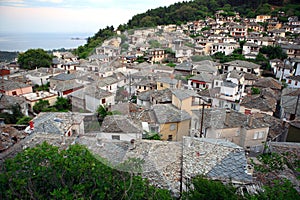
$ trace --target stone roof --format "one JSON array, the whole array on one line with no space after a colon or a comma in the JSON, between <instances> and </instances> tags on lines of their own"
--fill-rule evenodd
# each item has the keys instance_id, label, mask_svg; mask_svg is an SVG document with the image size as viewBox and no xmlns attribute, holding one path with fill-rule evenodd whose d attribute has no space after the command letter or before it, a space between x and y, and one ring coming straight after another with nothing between
<instances>
[{"instance_id":1,"label":"stone roof","mask_svg":"<svg viewBox=\"0 0 300 200\"><path fill-rule=\"evenodd\" d=\"M82 85L84 84L81 84L75 81L71 81L73 82L66 82L68 83L63 82L59 82L54 85L52 89L56 91L65 91L73 89L77 89L85 87Z\"/></svg>"},{"instance_id":2,"label":"stone roof","mask_svg":"<svg viewBox=\"0 0 300 200\"><path fill-rule=\"evenodd\" d=\"M0 110L7 109L8 109L12 106L18 104L22 104L26 102L24 98L16 96L11 96L0 93Z\"/></svg>"},{"instance_id":3,"label":"stone roof","mask_svg":"<svg viewBox=\"0 0 300 200\"><path fill-rule=\"evenodd\" d=\"M131 121L127 116L121 115L112 115L110 116L106 116L104 119L100 128L100 132L111 133L125 133L123 134L131 133L135 133L142 134L143 132L143 130Z\"/></svg>"},{"instance_id":4,"label":"stone roof","mask_svg":"<svg viewBox=\"0 0 300 200\"><path fill-rule=\"evenodd\" d=\"M97 99L101 99L106 97L114 95L111 92L101 89L98 87L94 85L90 85L72 93L71 96L73 96L82 99L84 98L83 94L86 95L88 95Z\"/></svg>"},{"instance_id":5,"label":"stone roof","mask_svg":"<svg viewBox=\"0 0 300 200\"><path fill-rule=\"evenodd\" d=\"M210 60L202 60L204 61L196 62L194 64L193 70L194 69L200 72L204 72L213 73L217 72L217 67L215 67L219 65L219 63L214 62Z\"/></svg>"},{"instance_id":6,"label":"stone roof","mask_svg":"<svg viewBox=\"0 0 300 200\"><path fill-rule=\"evenodd\" d=\"M231 110L231 111L226 110L226 109L219 108L217 109L205 109L204 112L204 121L203 126L206 128L222 129L242 127L246 129L255 129L259 128L268 127L268 124L262 122L252 117L236 111ZM199 117L202 115L202 110L193 110L192 113Z\"/></svg>"},{"instance_id":7,"label":"stone roof","mask_svg":"<svg viewBox=\"0 0 300 200\"><path fill-rule=\"evenodd\" d=\"M265 88L269 88L277 90L281 90L282 86L282 84L278 81L275 79L271 77L264 77L266 78L262 78L256 81L253 85L253 86L258 87Z\"/></svg>"},{"instance_id":8,"label":"stone roof","mask_svg":"<svg viewBox=\"0 0 300 200\"><path fill-rule=\"evenodd\" d=\"M190 80L202 81L208 83L212 83L214 79L215 76L212 75L208 73L204 72L201 73L194 76L189 79Z\"/></svg>"},{"instance_id":9,"label":"stone roof","mask_svg":"<svg viewBox=\"0 0 300 200\"><path fill-rule=\"evenodd\" d=\"M51 78L51 79L56 80L63 81L72 80L76 78L77 77L72 74L62 73L60 74L59 74Z\"/></svg>"},{"instance_id":10,"label":"stone roof","mask_svg":"<svg viewBox=\"0 0 300 200\"><path fill-rule=\"evenodd\" d=\"M141 161L141 167L126 169L132 172L140 173L143 177L148 179L152 185L169 190L176 195L179 195L180 189L181 176L184 184L188 178L198 175L203 175L209 178L228 182L249 183L252 181L252 176L246 173L245 167L247 163L244 150L240 147L224 140L217 140L202 138L196 138L184 137L183 143L179 142L136 140L133 144L126 141L110 140L93 138L84 136L79 138L78 143L87 146L93 153L106 159L110 164L110 166L123 171L125 169L119 168L120 164L128 160L133 158ZM181 168L183 173L181 175Z\"/></svg>"},{"instance_id":11,"label":"stone roof","mask_svg":"<svg viewBox=\"0 0 300 200\"><path fill-rule=\"evenodd\" d=\"M178 82L178 80L173 78L167 77L160 77L162 78L158 78L156 81L158 82L165 83L172 85L176 85Z\"/></svg>"},{"instance_id":12,"label":"stone roof","mask_svg":"<svg viewBox=\"0 0 300 200\"><path fill-rule=\"evenodd\" d=\"M214 180L231 181L241 183L248 183L252 182L252 175L247 173L246 167L247 163L244 150L239 146L227 141L218 139L199 138L183 137L183 158L184 178L191 178L199 174L203 175Z\"/></svg>"},{"instance_id":13,"label":"stone roof","mask_svg":"<svg viewBox=\"0 0 300 200\"><path fill-rule=\"evenodd\" d=\"M178 109L172 105L168 104L155 104L157 105L153 105L153 109L155 116L157 120L157 123L162 124L168 123L179 122L191 119L190 115L185 111L183 109L182 111Z\"/></svg>"},{"instance_id":14,"label":"stone roof","mask_svg":"<svg viewBox=\"0 0 300 200\"><path fill-rule=\"evenodd\" d=\"M239 67L243 67L253 69L261 68L259 67L261 66L254 63L246 61L238 60L234 60L236 61L232 61L224 63L224 65L235 66Z\"/></svg>"},{"instance_id":15,"label":"stone roof","mask_svg":"<svg viewBox=\"0 0 300 200\"><path fill-rule=\"evenodd\" d=\"M232 82L233 81L226 81L228 80L225 81L222 83L224 87L227 87L234 88L238 86L237 84Z\"/></svg>"},{"instance_id":16,"label":"stone roof","mask_svg":"<svg viewBox=\"0 0 300 200\"><path fill-rule=\"evenodd\" d=\"M300 75L295 75L297 76L290 76L286 77L286 79L295 80L296 81L300 81Z\"/></svg>"},{"instance_id":17,"label":"stone roof","mask_svg":"<svg viewBox=\"0 0 300 200\"><path fill-rule=\"evenodd\" d=\"M244 76L245 80L258 80L259 79L256 75L249 73L244 73Z\"/></svg>"},{"instance_id":18,"label":"stone roof","mask_svg":"<svg viewBox=\"0 0 300 200\"><path fill-rule=\"evenodd\" d=\"M29 85L25 84L21 82L9 80L1 80L1 85L0 89L5 91L9 91L23 88L32 87Z\"/></svg>"},{"instance_id":19,"label":"stone roof","mask_svg":"<svg viewBox=\"0 0 300 200\"><path fill-rule=\"evenodd\" d=\"M211 97L215 97L216 95L220 93L220 89L221 89L220 87L217 87L209 89L205 90L200 90L202 91L198 92L199 96Z\"/></svg>"},{"instance_id":20,"label":"stone roof","mask_svg":"<svg viewBox=\"0 0 300 200\"><path fill-rule=\"evenodd\" d=\"M193 67L193 64L190 62L184 62L182 63L181 63L175 66L175 70L186 71L191 71Z\"/></svg>"},{"instance_id":21,"label":"stone roof","mask_svg":"<svg viewBox=\"0 0 300 200\"><path fill-rule=\"evenodd\" d=\"M81 116L77 114L69 112L41 112L33 119L34 125L34 133L51 134L57 134L62 135L66 134L66 130L67 132L74 123L79 123L83 120L83 116Z\"/></svg>"},{"instance_id":22,"label":"stone roof","mask_svg":"<svg viewBox=\"0 0 300 200\"><path fill-rule=\"evenodd\" d=\"M281 99L281 105L284 110L285 113L295 114L295 111L297 116L300 116L300 106L297 107L297 112L296 109L297 100L299 93L300 95L300 89L289 88L285 88L284 90L283 88Z\"/></svg>"},{"instance_id":23,"label":"stone roof","mask_svg":"<svg viewBox=\"0 0 300 200\"><path fill-rule=\"evenodd\" d=\"M277 103L276 99L275 99L271 97L259 95L256 95L252 96L248 96L244 98L240 104L240 105L245 107L248 108L252 109L256 109L267 112L275 112L276 108L276 103Z\"/></svg>"},{"instance_id":24,"label":"stone roof","mask_svg":"<svg viewBox=\"0 0 300 200\"><path fill-rule=\"evenodd\" d=\"M150 101L150 97L153 92L153 90L147 90L149 91L144 91L139 93L137 96L138 99L144 101Z\"/></svg>"},{"instance_id":25,"label":"stone roof","mask_svg":"<svg viewBox=\"0 0 300 200\"><path fill-rule=\"evenodd\" d=\"M158 103L171 103L172 101L172 93L170 89L166 89L164 90L157 90L153 91L153 92L150 96L155 99Z\"/></svg>"},{"instance_id":26,"label":"stone roof","mask_svg":"<svg viewBox=\"0 0 300 200\"><path fill-rule=\"evenodd\" d=\"M182 100L192 97L199 97L199 96L195 91L191 90L174 89L171 89L172 94L179 99Z\"/></svg>"}]
</instances>

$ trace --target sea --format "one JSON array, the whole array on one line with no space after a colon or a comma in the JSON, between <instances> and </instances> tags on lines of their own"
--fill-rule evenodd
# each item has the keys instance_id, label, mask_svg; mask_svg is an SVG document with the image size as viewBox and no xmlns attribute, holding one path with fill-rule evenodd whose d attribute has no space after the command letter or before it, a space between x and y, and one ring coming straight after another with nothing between
<instances>
[{"instance_id":1,"label":"sea","mask_svg":"<svg viewBox=\"0 0 300 200\"><path fill-rule=\"evenodd\" d=\"M56 50L64 48L65 49L70 49L77 48L78 46L86 44L87 40L85 39L94 35L91 33L0 33L0 51L20 52L24 52L30 49L34 49L41 48L45 50Z\"/></svg>"}]
</instances>

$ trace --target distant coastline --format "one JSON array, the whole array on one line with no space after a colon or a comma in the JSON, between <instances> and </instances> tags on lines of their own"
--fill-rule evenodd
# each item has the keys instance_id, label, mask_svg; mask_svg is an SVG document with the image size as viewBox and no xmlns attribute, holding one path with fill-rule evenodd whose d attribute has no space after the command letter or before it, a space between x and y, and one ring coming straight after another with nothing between
<instances>
[{"instance_id":1,"label":"distant coastline","mask_svg":"<svg viewBox=\"0 0 300 200\"><path fill-rule=\"evenodd\" d=\"M45 50L62 49L73 49L78 47L78 46L86 44L87 38L92 36L92 33L4 33L0 32L0 51L19 52L23 52L29 49L41 48Z\"/></svg>"}]
</instances>

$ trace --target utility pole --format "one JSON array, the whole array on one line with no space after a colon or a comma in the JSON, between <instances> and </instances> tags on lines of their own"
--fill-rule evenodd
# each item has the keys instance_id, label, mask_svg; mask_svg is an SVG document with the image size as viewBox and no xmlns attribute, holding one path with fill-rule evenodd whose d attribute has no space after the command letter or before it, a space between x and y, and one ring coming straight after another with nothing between
<instances>
[{"instance_id":1,"label":"utility pole","mask_svg":"<svg viewBox=\"0 0 300 200\"><path fill-rule=\"evenodd\" d=\"M203 101L202 106L201 120L200 129L200 139L203 135L203 131L202 133L203 130L203 126L204 116L204 107L205 105Z\"/></svg>"},{"instance_id":2,"label":"utility pole","mask_svg":"<svg viewBox=\"0 0 300 200\"><path fill-rule=\"evenodd\" d=\"M295 110L295 119L297 115L298 106L299 102L300 94L298 94L296 105Z\"/></svg>"}]
</instances>

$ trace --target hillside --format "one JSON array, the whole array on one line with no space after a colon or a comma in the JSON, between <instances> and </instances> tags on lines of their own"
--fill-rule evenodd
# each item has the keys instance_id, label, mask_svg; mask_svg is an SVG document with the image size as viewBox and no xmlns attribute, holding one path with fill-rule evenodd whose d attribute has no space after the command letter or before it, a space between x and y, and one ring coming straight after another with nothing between
<instances>
[{"instance_id":1,"label":"hillside","mask_svg":"<svg viewBox=\"0 0 300 200\"><path fill-rule=\"evenodd\" d=\"M235 12L239 12L242 17L246 17L253 18L257 15L262 14L270 14L274 16L278 16L278 11L284 12L288 16L296 15L296 16L300 17L300 3L296 0L260 0L256 1L236 0L214 0L210 1L204 0L196 0L192 1L175 3L167 7L161 7L149 10L144 13L138 14L132 17L127 24L119 25L118 30L122 31L135 28L152 27L159 25L175 24L179 25L191 21L203 19L207 17L213 17L216 10L221 10L225 11L226 15L231 15ZM92 37L88 38L87 44L79 47L73 52L81 58L85 58L93 51L95 47L99 45L106 39L115 35L113 26L101 29ZM287 21L287 17L283 16L279 16L279 21Z\"/></svg>"}]
</instances>

